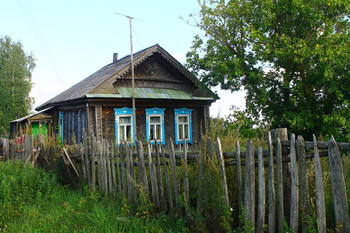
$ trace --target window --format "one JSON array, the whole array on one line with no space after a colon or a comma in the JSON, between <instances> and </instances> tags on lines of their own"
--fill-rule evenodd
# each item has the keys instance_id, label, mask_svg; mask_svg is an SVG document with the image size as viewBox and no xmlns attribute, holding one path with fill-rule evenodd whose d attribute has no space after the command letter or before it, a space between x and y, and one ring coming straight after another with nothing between
<instances>
[{"instance_id":1,"label":"window","mask_svg":"<svg viewBox=\"0 0 350 233\"><path fill-rule=\"evenodd\" d=\"M134 133L133 116L131 108L123 107L125 108L118 108L114 109L115 113L115 132L116 140L118 145L123 142L129 142L134 143L134 138L135 140Z\"/></svg>"},{"instance_id":2,"label":"window","mask_svg":"<svg viewBox=\"0 0 350 233\"><path fill-rule=\"evenodd\" d=\"M175 138L176 144L183 143L185 139L186 143L192 143L192 119L191 112L192 114L192 109L182 108L180 109L175 109Z\"/></svg>"},{"instance_id":3,"label":"window","mask_svg":"<svg viewBox=\"0 0 350 233\"><path fill-rule=\"evenodd\" d=\"M159 108L153 108L149 109L146 109L146 140L153 144L155 143L155 141L165 144L165 140L164 119L164 113L165 109Z\"/></svg>"}]
</instances>

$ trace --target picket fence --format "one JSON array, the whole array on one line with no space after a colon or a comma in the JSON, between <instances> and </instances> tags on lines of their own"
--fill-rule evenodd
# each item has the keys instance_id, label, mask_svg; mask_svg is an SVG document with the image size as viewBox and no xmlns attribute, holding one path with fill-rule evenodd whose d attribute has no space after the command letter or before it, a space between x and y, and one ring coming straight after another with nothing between
<instances>
[{"instance_id":1,"label":"picket fence","mask_svg":"<svg viewBox=\"0 0 350 233\"><path fill-rule=\"evenodd\" d=\"M75 146L73 150L64 148L43 146L41 143L31 147L26 144L30 150L30 154L25 154L24 150L16 150L15 141L0 140L1 151L0 155L5 159L19 159L34 164L39 158L51 166L50 157L47 153L58 154L63 158L71 177L85 179L92 189L101 191L109 195L123 195L132 202L136 202L140 194L148 196L157 211L171 212L181 210L186 214L188 205L202 213L208 203L203 202L204 196L211 193L205 191L210 187L201 187L207 169L214 164L218 171L222 200L234 216L241 215L243 209L245 216L244 223L249 225L247 229L252 229L256 232L285 232L287 225L291 232L307 232L310 224L307 220L311 217L311 210L315 208L317 227L317 232L327 232L324 175L321 164L321 157L328 157L334 205L335 231L350 233L350 223L348 202L341 151L349 153L350 149L350 143L337 143L332 136L329 142L320 142L314 137L313 141L307 142L300 136L296 139L294 134L290 134L290 140L280 140L279 134L268 132L268 146L266 150L261 147L255 147L252 142L248 140L243 153L239 143L235 141L235 152L223 152L219 137L215 142L208 139L200 144L197 151L188 150L187 146L183 146L181 151L176 150L171 140L165 145L153 145L137 141L135 145L125 143L117 147L112 140L98 140L93 136L83 138L83 144ZM315 190L309 190L309 173L311 168L314 173ZM234 217L233 226L239 226L241 219ZM315 196L315 207L311 203L310 193ZM220 231L220 227L212 227L213 231ZM191 181L198 183L194 187L190 186ZM32 140L28 135L26 140Z\"/></svg>"}]
</instances>

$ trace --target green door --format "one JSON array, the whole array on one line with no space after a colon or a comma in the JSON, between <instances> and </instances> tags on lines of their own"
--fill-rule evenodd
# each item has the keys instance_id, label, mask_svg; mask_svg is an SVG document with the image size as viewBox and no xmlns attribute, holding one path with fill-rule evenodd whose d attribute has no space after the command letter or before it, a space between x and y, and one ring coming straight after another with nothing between
<instances>
[{"instance_id":1,"label":"green door","mask_svg":"<svg viewBox=\"0 0 350 233\"><path fill-rule=\"evenodd\" d=\"M34 137L35 139L38 135L42 135L47 136L47 127L46 123L38 122L33 122L32 125L32 134Z\"/></svg>"}]
</instances>

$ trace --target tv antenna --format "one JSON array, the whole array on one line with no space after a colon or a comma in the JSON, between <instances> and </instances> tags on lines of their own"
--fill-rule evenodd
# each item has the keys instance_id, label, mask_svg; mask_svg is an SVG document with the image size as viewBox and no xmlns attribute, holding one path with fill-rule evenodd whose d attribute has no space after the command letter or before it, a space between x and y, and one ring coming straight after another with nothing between
<instances>
[{"instance_id":1,"label":"tv antenna","mask_svg":"<svg viewBox=\"0 0 350 233\"><path fill-rule=\"evenodd\" d=\"M143 22L142 20L123 14L115 12L114 12L115 14L126 17L129 19L130 31L130 51L131 67L132 85L132 100L133 118L133 125L134 123L133 131L134 139L137 139L136 120L136 113L135 94L135 88L134 71L134 67L133 50L133 46L132 27L132 20L137 20L141 22Z\"/></svg>"}]
</instances>

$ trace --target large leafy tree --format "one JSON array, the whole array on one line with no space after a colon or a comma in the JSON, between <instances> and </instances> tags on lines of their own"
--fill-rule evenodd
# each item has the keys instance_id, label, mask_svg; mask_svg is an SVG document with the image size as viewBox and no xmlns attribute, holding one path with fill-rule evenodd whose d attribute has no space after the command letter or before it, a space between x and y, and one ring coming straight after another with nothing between
<instances>
[{"instance_id":1,"label":"large leafy tree","mask_svg":"<svg viewBox=\"0 0 350 233\"><path fill-rule=\"evenodd\" d=\"M213 86L219 85L224 89L235 91L243 88L246 92L246 105L249 116L254 117L262 116L264 120L272 123L272 127L288 127L296 133L304 134L309 136L313 133L321 135L332 134L339 136L350 135L350 81L349 64L350 58L349 15L350 5L349 0L238 0L205 0L200 2L201 8L200 15L196 22L197 26L204 31L205 37L195 36L191 50L187 55L187 66L200 77L205 84Z\"/></svg>"},{"instance_id":2,"label":"large leafy tree","mask_svg":"<svg viewBox=\"0 0 350 233\"><path fill-rule=\"evenodd\" d=\"M3 128L8 131L10 121L26 115L29 113L33 100L29 96L32 87L31 74L35 66L34 58L30 55L26 54L21 43L12 41L10 37L6 36L0 38L0 134L3 134Z\"/></svg>"}]
</instances>

